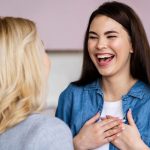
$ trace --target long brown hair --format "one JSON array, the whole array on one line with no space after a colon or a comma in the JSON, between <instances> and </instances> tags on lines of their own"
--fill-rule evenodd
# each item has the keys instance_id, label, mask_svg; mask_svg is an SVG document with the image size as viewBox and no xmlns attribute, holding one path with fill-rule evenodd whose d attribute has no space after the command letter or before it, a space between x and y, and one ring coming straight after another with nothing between
<instances>
[{"instance_id":1,"label":"long brown hair","mask_svg":"<svg viewBox=\"0 0 150 150\"><path fill-rule=\"evenodd\" d=\"M80 79L74 83L78 85L84 85L93 81L99 78L101 78L101 76L97 70L90 57L88 51L88 40L89 30L91 23L96 16L100 15L104 15L113 19L122 25L125 29L129 35L131 39L132 47L134 51L131 56L130 70L132 77L140 80L146 83L150 84L150 60L149 62L150 54L150 49L148 41L143 25L138 16L133 9L125 4L118 2L114 1L112 2L107 2L103 4L91 14L87 28L85 35L84 43L84 47L83 50L84 50L82 71Z\"/></svg>"}]
</instances>

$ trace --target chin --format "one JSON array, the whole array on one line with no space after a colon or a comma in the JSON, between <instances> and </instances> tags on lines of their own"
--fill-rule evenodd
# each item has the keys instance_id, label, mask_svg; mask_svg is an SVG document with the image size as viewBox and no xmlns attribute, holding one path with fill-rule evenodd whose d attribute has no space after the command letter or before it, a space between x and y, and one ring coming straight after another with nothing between
<instances>
[{"instance_id":1,"label":"chin","mask_svg":"<svg viewBox=\"0 0 150 150\"><path fill-rule=\"evenodd\" d=\"M109 77L113 76L113 72L111 71L99 71L100 75L103 77Z\"/></svg>"}]
</instances>

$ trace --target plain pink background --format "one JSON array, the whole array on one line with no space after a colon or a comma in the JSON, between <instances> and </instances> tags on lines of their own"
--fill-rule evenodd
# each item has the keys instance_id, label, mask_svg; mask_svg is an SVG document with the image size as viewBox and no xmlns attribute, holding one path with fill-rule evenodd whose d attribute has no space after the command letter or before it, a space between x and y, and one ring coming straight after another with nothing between
<instances>
[{"instance_id":1,"label":"plain pink background","mask_svg":"<svg viewBox=\"0 0 150 150\"><path fill-rule=\"evenodd\" d=\"M0 15L3 16L7 16L5 15L12 16L25 17L31 19L36 22L40 34L45 44L45 47L50 50L81 50L85 31L89 17L92 11L96 9L99 5L106 1L107 0L0 0ZM139 15L144 24L149 40L150 38L150 21L149 16L150 12L149 8L150 4L150 1L146 0L120 0L118 1L123 2L130 5Z\"/></svg>"}]
</instances>

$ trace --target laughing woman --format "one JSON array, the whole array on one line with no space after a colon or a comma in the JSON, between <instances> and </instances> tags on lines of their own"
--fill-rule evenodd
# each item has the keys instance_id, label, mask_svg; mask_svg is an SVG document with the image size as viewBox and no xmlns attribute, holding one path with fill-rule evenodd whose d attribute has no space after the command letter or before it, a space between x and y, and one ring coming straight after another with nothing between
<instances>
[{"instance_id":1,"label":"laughing woman","mask_svg":"<svg viewBox=\"0 0 150 150\"><path fill-rule=\"evenodd\" d=\"M150 47L142 24L139 18L132 8L122 3L117 2L107 2L103 4L91 14L85 36L84 47L84 52L83 67L81 77L78 81L71 83L60 96L56 116L65 121L71 129L74 137L74 146L76 150L86 150L90 149L105 150L115 150L119 149L124 150L148 150L150 145L150 125L149 121L150 115L150 85Z\"/></svg>"}]
</instances>

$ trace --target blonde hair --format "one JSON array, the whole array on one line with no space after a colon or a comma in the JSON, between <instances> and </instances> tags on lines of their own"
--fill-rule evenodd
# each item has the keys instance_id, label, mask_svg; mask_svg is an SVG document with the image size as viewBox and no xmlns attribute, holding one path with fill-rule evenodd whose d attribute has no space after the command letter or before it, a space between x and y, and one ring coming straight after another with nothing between
<instances>
[{"instance_id":1,"label":"blonde hair","mask_svg":"<svg viewBox=\"0 0 150 150\"><path fill-rule=\"evenodd\" d=\"M1 17L0 20L0 133L2 133L11 127L26 119L28 115L34 112L37 112L42 110L44 104L43 97L44 90L44 86L43 62L43 58L42 56L44 52L44 48L42 43L38 35L35 24L31 21L27 19L11 17Z\"/></svg>"}]
</instances>

